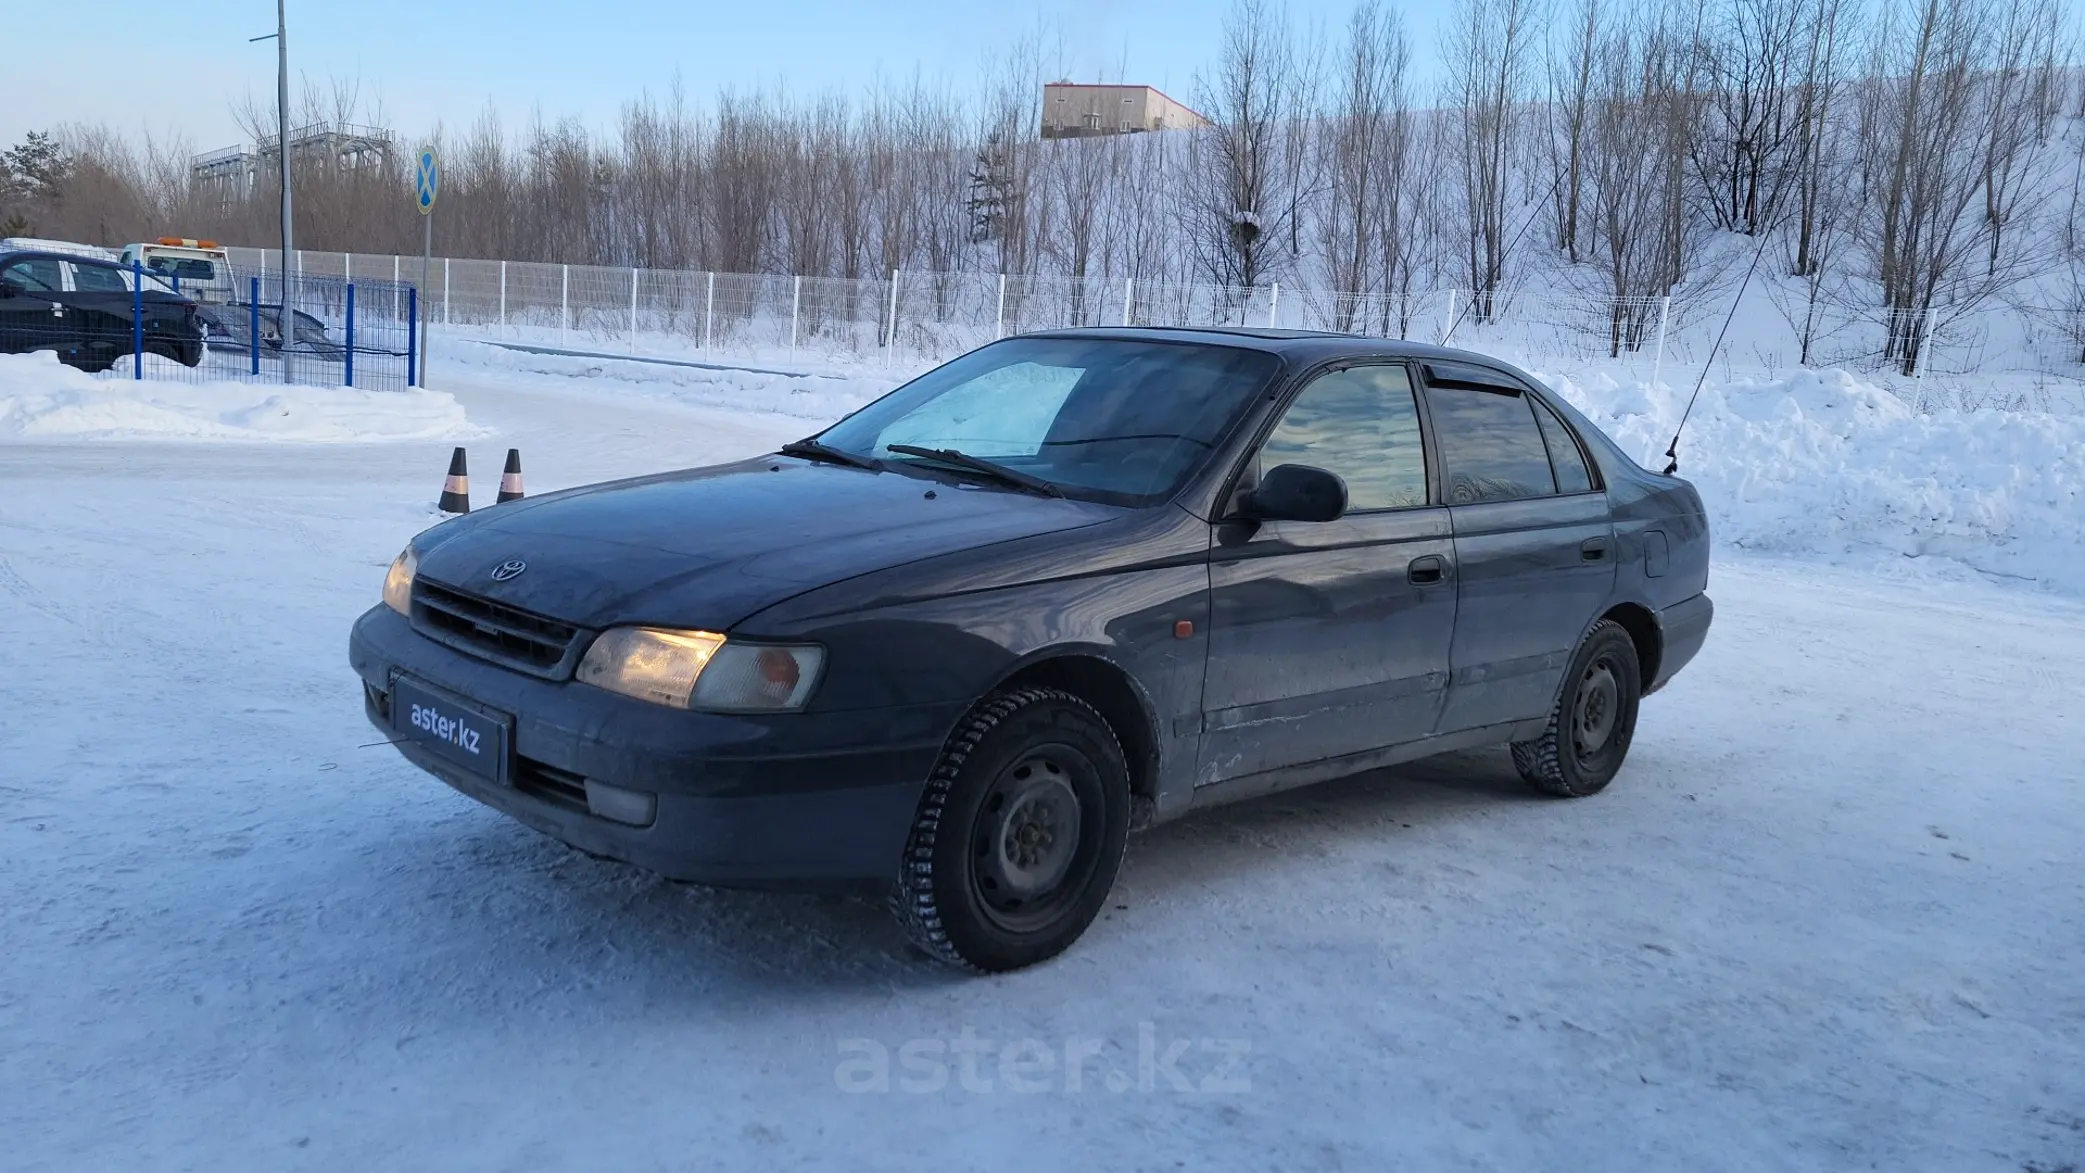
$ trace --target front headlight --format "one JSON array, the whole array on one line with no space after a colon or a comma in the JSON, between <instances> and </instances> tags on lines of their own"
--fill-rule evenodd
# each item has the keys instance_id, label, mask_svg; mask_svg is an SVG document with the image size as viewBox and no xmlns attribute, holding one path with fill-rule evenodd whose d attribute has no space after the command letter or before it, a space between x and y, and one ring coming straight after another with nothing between
<instances>
[{"instance_id":1,"label":"front headlight","mask_svg":"<svg viewBox=\"0 0 2085 1173\"><path fill-rule=\"evenodd\" d=\"M402 615L410 617L410 597L412 584L416 575L417 560L414 552L409 546L395 559L388 572L382 589L382 599L385 605Z\"/></svg>"},{"instance_id":2,"label":"front headlight","mask_svg":"<svg viewBox=\"0 0 2085 1173\"><path fill-rule=\"evenodd\" d=\"M581 682L653 703L677 708L724 711L787 711L803 708L822 668L823 649L813 645L783 645L731 642L719 633L648 628L614 628L598 636L583 659L576 675Z\"/></svg>"}]
</instances>

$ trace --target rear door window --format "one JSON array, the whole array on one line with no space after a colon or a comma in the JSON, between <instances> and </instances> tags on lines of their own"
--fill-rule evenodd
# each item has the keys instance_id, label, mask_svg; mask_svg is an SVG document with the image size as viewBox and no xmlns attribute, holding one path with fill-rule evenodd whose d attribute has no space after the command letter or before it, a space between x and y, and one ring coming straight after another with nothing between
<instances>
[{"instance_id":1,"label":"rear door window","mask_svg":"<svg viewBox=\"0 0 2085 1173\"><path fill-rule=\"evenodd\" d=\"M130 287L126 275L117 267L84 262L73 262L75 289L80 292L95 293L129 293Z\"/></svg>"},{"instance_id":2,"label":"rear door window","mask_svg":"<svg viewBox=\"0 0 2085 1173\"><path fill-rule=\"evenodd\" d=\"M1453 505L1519 500L1553 495L1558 491L1547 448L1530 401L1524 394L1505 390L1430 386L1427 395L1446 480L1446 503Z\"/></svg>"},{"instance_id":3,"label":"rear door window","mask_svg":"<svg viewBox=\"0 0 2085 1173\"><path fill-rule=\"evenodd\" d=\"M1535 399L1534 406L1540 429L1547 445L1559 492L1565 494L1591 492L1594 486L1588 465L1579 443L1557 415L1546 405Z\"/></svg>"}]
</instances>

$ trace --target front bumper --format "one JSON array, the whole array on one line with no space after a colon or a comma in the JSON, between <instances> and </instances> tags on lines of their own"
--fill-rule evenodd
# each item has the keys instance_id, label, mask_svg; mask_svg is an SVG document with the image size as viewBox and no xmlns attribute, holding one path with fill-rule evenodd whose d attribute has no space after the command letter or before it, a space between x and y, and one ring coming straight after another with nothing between
<instances>
[{"instance_id":1,"label":"front bumper","mask_svg":"<svg viewBox=\"0 0 2085 1173\"><path fill-rule=\"evenodd\" d=\"M799 888L844 887L894 878L921 792L960 706L944 705L755 716L691 713L648 704L579 684L535 678L481 661L415 633L405 618L380 605L357 620L350 638L350 661L363 682L366 715L389 738L395 736L388 706L394 680L400 673L514 718L506 783L482 779L411 741L395 745L403 757L465 794L583 851L627 862L671 878L728 886ZM585 779L656 795L656 817L648 826L631 826L587 813Z\"/></svg>"}]
</instances>

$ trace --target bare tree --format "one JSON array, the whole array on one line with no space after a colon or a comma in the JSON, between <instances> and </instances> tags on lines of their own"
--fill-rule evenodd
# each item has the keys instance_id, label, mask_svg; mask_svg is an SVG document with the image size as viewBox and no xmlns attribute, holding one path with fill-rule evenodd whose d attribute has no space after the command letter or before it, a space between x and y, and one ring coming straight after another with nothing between
<instances>
[{"instance_id":1,"label":"bare tree","mask_svg":"<svg viewBox=\"0 0 2085 1173\"><path fill-rule=\"evenodd\" d=\"M2045 178L2048 93L2054 89L2055 61L2062 17L2056 0L2003 0L1983 101L1982 179L1988 240L1987 273L1995 274L2000 264L2005 230L2019 214L2023 198Z\"/></svg>"},{"instance_id":2,"label":"bare tree","mask_svg":"<svg viewBox=\"0 0 2085 1173\"><path fill-rule=\"evenodd\" d=\"M1780 186L1793 176L1802 141L1801 86L1805 41L1814 35L1820 16L1816 0L1730 0L1711 17L1699 48L1704 77L1702 124L1692 139L1692 158L1712 220L1719 227L1753 236L1762 230L1768 209L1776 203Z\"/></svg>"},{"instance_id":3,"label":"bare tree","mask_svg":"<svg viewBox=\"0 0 2085 1173\"><path fill-rule=\"evenodd\" d=\"M1194 133L1188 164L1193 189L1191 239L1199 271L1216 284L1237 287L1256 286L1280 269L1298 205L1292 199L1295 173L1286 154L1293 148L1292 123L1304 113L1297 108L1297 66L1287 14L1264 0L1235 0L1225 20L1219 59L1214 72L1197 83L1203 112L1212 122Z\"/></svg>"},{"instance_id":4,"label":"bare tree","mask_svg":"<svg viewBox=\"0 0 2085 1173\"><path fill-rule=\"evenodd\" d=\"M1536 38L1534 0L1457 0L1447 35L1448 97L1459 131L1453 142L1453 156L1460 169L1466 245L1463 277L1471 293L1471 318L1481 322L1493 316L1493 299L1506 278L1508 243L1507 211L1512 199L1513 164L1528 83L1533 42Z\"/></svg>"},{"instance_id":5,"label":"bare tree","mask_svg":"<svg viewBox=\"0 0 2085 1173\"><path fill-rule=\"evenodd\" d=\"M1816 17L1803 42L1803 65L1796 98L1797 145L1796 170L1795 245L1790 262L1790 275L1809 279L1823 262L1815 241L1829 212L1843 207L1845 201L1827 186L1847 178L1840 164L1839 145L1847 141L1838 118L1847 23L1851 20L1843 0L1817 0Z\"/></svg>"},{"instance_id":6,"label":"bare tree","mask_svg":"<svg viewBox=\"0 0 2085 1173\"><path fill-rule=\"evenodd\" d=\"M1573 265L1580 261L1580 227L1582 202L1584 149L1597 52L1604 22L1603 0L1578 0L1564 57L1552 59L1549 72L1549 99L1551 168L1555 176L1553 195L1557 247Z\"/></svg>"},{"instance_id":7,"label":"bare tree","mask_svg":"<svg viewBox=\"0 0 2085 1173\"><path fill-rule=\"evenodd\" d=\"M1691 48L1689 36L1659 23L1655 17L1641 17L1613 26L1600 37L1585 148L1588 213L1597 247L1592 255L1601 277L1601 292L1609 301L1608 342L1611 356L1639 349L1644 343L1656 300L1686 276L1672 270L1672 258L1691 255L1669 238L1675 227L1666 207L1669 194L1682 179L1683 158L1667 149L1670 123L1685 116L1686 76Z\"/></svg>"},{"instance_id":8,"label":"bare tree","mask_svg":"<svg viewBox=\"0 0 2085 1173\"><path fill-rule=\"evenodd\" d=\"M1886 10L1876 29L1860 108L1862 153L1874 163L1873 194L1864 216L1863 237L1880 292L1886 330L1882 354L1909 374L1918 370L1931 330L1976 307L2017 275L1992 243L1998 229L1982 204L1991 152L1962 146L1994 142L1994 123L2014 116L2016 101L2038 101L2037 95L2008 88L2001 104L1996 63L2005 25L1985 0L1922 0L1907 14Z\"/></svg>"},{"instance_id":9,"label":"bare tree","mask_svg":"<svg viewBox=\"0 0 2085 1173\"><path fill-rule=\"evenodd\" d=\"M1398 219L1398 179L1406 160L1409 128L1405 78L1411 51L1402 24L1394 12L1386 14L1374 0L1365 0L1354 9L1347 27L1330 109L1319 128L1320 172L1327 177L1326 205L1318 223L1325 278L1342 294L1364 295L1387 292L1382 283L1386 266L1379 263L1378 249L1400 250L1403 246ZM1333 329L1354 330L1362 307L1357 298L1340 297L1331 308Z\"/></svg>"}]
</instances>

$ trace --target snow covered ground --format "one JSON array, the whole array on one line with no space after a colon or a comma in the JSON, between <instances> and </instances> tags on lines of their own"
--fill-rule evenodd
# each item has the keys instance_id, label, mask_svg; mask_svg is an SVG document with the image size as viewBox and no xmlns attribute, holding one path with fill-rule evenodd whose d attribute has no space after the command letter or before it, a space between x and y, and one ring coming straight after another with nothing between
<instances>
[{"instance_id":1,"label":"snow covered ground","mask_svg":"<svg viewBox=\"0 0 2085 1173\"><path fill-rule=\"evenodd\" d=\"M188 381L195 373L157 355L146 356L147 377L140 381L114 376L91 376L59 363L54 353L0 354L0 442L61 438L361 442L376 440L466 439L479 434L467 424L463 408L447 392L426 390L380 391L224 381Z\"/></svg>"},{"instance_id":2,"label":"snow covered ground","mask_svg":"<svg viewBox=\"0 0 2085 1173\"><path fill-rule=\"evenodd\" d=\"M958 977L910 956L873 903L677 887L570 851L456 795L376 746L344 659L346 634L405 537L425 524L449 451L444 441L295 445L0 440L0 1114L8 1169L438 1169L1139 1168L1983 1169L2043 1173L2085 1163L2085 810L2076 743L2085 715L2085 580L2061 548L2060 502L2031 496L2048 479L2076 488L2075 432L1934 424L1823 384L1780 404L1727 391L1686 451L1731 534L1811 525L1772 557L1726 548L1711 578L1719 622L1701 659L1646 707L1631 763L1606 795L1574 803L1532 797L1500 752L1463 754L1195 816L1135 840L1113 907L1071 954L1033 971L987 980ZM612 375L443 364L432 381L467 411L482 504L506 446L521 446L532 491L767 449L889 384L671 376L636 385ZM1900 540L1985 506L1996 501L2013 528L1975 530L1968 558L1906 557ZM1588 382L1573 392L1625 435L1656 436L1668 405ZM1885 502L1926 476L1934 489L1875 550L1857 545ZM2045 476L2003 476L2012 439ZM1976 467L1920 472L1921 452Z\"/></svg>"}]
</instances>

